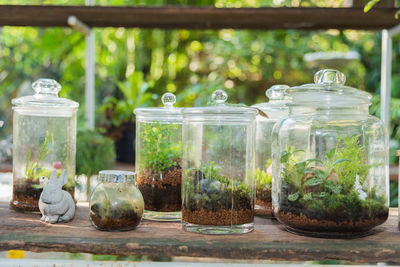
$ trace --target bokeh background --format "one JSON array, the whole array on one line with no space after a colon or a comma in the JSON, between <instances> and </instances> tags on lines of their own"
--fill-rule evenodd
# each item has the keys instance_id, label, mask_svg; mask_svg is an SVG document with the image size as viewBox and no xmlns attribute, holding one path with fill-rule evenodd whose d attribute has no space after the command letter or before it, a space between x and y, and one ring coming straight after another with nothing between
<instances>
[{"instance_id":1,"label":"bokeh background","mask_svg":"<svg viewBox=\"0 0 400 267\"><path fill-rule=\"evenodd\" d=\"M78 121L78 160L78 173L90 176L114 160L114 145L133 138L125 136L134 129L133 109L137 107L160 106L162 94L168 91L176 94L179 106L183 107L204 105L209 101L211 93L218 88L228 91L230 102L250 105L267 101L265 90L274 84L287 84L291 86L313 82L313 74L321 68L337 68L347 75L347 84L369 92L374 95L370 113L379 116L381 33L369 31L339 30L315 31L281 30L262 31L256 30L175 30L108 28L95 28L96 46L95 50L96 64L96 131L85 130L84 107L85 39L82 34L70 28L2 27L0 33L0 118L6 122L1 132L2 144L0 148L3 162L9 160L7 138L12 132L12 119L11 98L32 94L31 83L38 78L45 77L57 80L63 87L60 95L79 102ZM96 0L95 5L133 6L140 5L181 5L227 7L257 7L302 6L343 7L349 4L349 0L117 0ZM400 133L400 89L399 38L394 38L391 113L391 163L396 163L395 150L400 147L398 141ZM44 1L14 0L12 4L86 5L84 0L60 0ZM392 195L397 194L397 184L392 181ZM134 162L132 158L124 159L117 155L120 161ZM397 205L397 198L392 197L392 205ZM10 1L0 0L0 4L10 4ZM103 150L99 151L99 144L103 144Z\"/></svg>"}]
</instances>

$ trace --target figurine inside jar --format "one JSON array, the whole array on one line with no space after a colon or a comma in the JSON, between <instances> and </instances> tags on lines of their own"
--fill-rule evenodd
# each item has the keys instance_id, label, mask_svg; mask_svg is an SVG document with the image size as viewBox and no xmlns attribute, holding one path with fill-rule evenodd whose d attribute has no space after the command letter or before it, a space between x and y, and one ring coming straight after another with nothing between
<instances>
[{"instance_id":1,"label":"figurine inside jar","mask_svg":"<svg viewBox=\"0 0 400 267\"><path fill-rule=\"evenodd\" d=\"M256 144L255 149L256 153L255 164L255 189L256 193L255 204L255 215L269 218L273 217L271 192L272 188L272 153L271 149L272 143L272 130L277 121L287 116L289 110L287 106L290 100L284 92L290 87L286 85L274 85L266 91L266 95L269 99L269 103L262 103L251 106L257 108L259 112L256 118Z\"/></svg>"},{"instance_id":2,"label":"figurine inside jar","mask_svg":"<svg viewBox=\"0 0 400 267\"><path fill-rule=\"evenodd\" d=\"M144 203L142 195L135 185L135 180L136 176L134 172L109 170L99 171L98 180L99 183L91 195L89 207L90 211L90 218L93 225L96 229L106 231L126 231L134 229L140 223L143 213Z\"/></svg>"}]
</instances>

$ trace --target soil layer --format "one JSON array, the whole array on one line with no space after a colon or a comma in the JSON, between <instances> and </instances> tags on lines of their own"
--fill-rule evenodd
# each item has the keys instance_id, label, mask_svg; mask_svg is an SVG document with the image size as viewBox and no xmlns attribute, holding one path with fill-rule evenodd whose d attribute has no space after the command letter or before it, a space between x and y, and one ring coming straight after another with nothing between
<instances>
[{"instance_id":1,"label":"soil layer","mask_svg":"<svg viewBox=\"0 0 400 267\"><path fill-rule=\"evenodd\" d=\"M145 210L166 212L179 211L181 210L182 203L181 198L181 166L173 166L166 169L161 173L155 173L151 171L146 171L141 175L138 176L137 183L138 188L141 192L143 196L145 204Z\"/></svg>"},{"instance_id":2,"label":"soil layer","mask_svg":"<svg viewBox=\"0 0 400 267\"><path fill-rule=\"evenodd\" d=\"M43 189L33 187L40 185L39 180L27 179L22 182L13 185L13 196L10 202L10 206L14 209L18 211L25 212L40 212L38 204L39 199ZM64 185L63 189L70 193L74 200L74 188L66 188Z\"/></svg>"},{"instance_id":3,"label":"soil layer","mask_svg":"<svg viewBox=\"0 0 400 267\"><path fill-rule=\"evenodd\" d=\"M127 231L132 230L137 227L141 220L141 216L138 216L138 214L132 210L128 210L124 211L120 210L113 210L111 216L102 217L99 211L99 207L96 203L95 205L91 206L90 213L90 218L92 223L96 229L104 231Z\"/></svg>"},{"instance_id":4,"label":"soil layer","mask_svg":"<svg viewBox=\"0 0 400 267\"><path fill-rule=\"evenodd\" d=\"M208 211L204 210L192 211L184 209L182 212L182 220L188 223L204 225L224 226L227 225L239 225L253 222L254 218L253 212L251 209L231 210Z\"/></svg>"},{"instance_id":5,"label":"soil layer","mask_svg":"<svg viewBox=\"0 0 400 267\"><path fill-rule=\"evenodd\" d=\"M273 217L272 203L271 196L271 190L267 188L259 188L256 190L255 207L255 215L270 217Z\"/></svg>"},{"instance_id":6,"label":"soil layer","mask_svg":"<svg viewBox=\"0 0 400 267\"><path fill-rule=\"evenodd\" d=\"M337 214L337 220L315 219L307 217L304 213L294 214L290 212L279 211L279 221L283 222L286 225L293 228L298 229L309 231L320 232L336 232L340 233L351 232L366 232L374 227L379 225L385 222L388 217L388 213L383 211L379 216L375 217L366 217L356 218L348 220L341 220L341 214Z\"/></svg>"}]
</instances>

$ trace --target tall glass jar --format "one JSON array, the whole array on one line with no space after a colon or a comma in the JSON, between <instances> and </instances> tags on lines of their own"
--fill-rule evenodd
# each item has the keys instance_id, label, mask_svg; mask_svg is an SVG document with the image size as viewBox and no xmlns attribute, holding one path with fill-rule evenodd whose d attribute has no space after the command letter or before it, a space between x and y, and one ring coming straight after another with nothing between
<instances>
[{"instance_id":1,"label":"tall glass jar","mask_svg":"<svg viewBox=\"0 0 400 267\"><path fill-rule=\"evenodd\" d=\"M58 93L62 88L56 81L49 79L41 79L33 83L34 95L17 98L12 100L14 113L13 120L13 195L10 206L19 211L28 212L39 212L38 201L44 185L40 182L43 177L49 177L54 168L58 170L59 174L64 170L68 173L68 182L63 189L68 191L74 197L75 169L76 139L76 112L79 104L73 101L63 98L58 97Z\"/></svg>"},{"instance_id":2,"label":"tall glass jar","mask_svg":"<svg viewBox=\"0 0 400 267\"><path fill-rule=\"evenodd\" d=\"M269 99L269 103L262 103L254 105L253 107L258 109L259 113L256 118L256 129L255 150L256 154L255 161L255 189L256 193L255 202L255 215L269 218L273 217L271 191L272 191L272 153L271 149L272 141L272 130L277 121L287 116L288 114L288 109L287 105L289 99L284 92L290 87L286 85L274 85L266 91L266 95Z\"/></svg>"},{"instance_id":3,"label":"tall glass jar","mask_svg":"<svg viewBox=\"0 0 400 267\"><path fill-rule=\"evenodd\" d=\"M98 184L91 195L89 207L91 223L96 229L104 231L127 231L136 228L139 224L143 215L144 203L142 195L135 185L136 175L134 172L113 170L104 170L99 172L98 179Z\"/></svg>"},{"instance_id":4,"label":"tall glass jar","mask_svg":"<svg viewBox=\"0 0 400 267\"><path fill-rule=\"evenodd\" d=\"M370 94L344 85L345 77L341 72L334 70L321 70L315 74L315 84L308 84L291 88L287 91L293 102L289 104L289 116L278 123L273 130L273 204L275 216L284 224L289 231L301 234L316 236L349 237L367 235L372 228L385 222L388 216L389 187L388 170L388 137L383 123L376 117L369 115Z\"/></svg>"},{"instance_id":5,"label":"tall glass jar","mask_svg":"<svg viewBox=\"0 0 400 267\"><path fill-rule=\"evenodd\" d=\"M182 195L183 199L182 212L182 226L184 230L208 234L229 234L246 233L254 230L254 138L256 109L229 105L225 104L228 95L222 90L216 90L212 96L215 106L183 109L183 174Z\"/></svg>"},{"instance_id":6,"label":"tall glass jar","mask_svg":"<svg viewBox=\"0 0 400 267\"><path fill-rule=\"evenodd\" d=\"M137 108L134 112L136 115L136 163L137 185L143 196L145 203L145 209L144 218L149 220L164 221L180 221L181 217L181 192L182 170L181 166L182 160L182 109L172 106L176 101L175 95L166 92L162 97L164 107L160 108Z\"/></svg>"}]
</instances>

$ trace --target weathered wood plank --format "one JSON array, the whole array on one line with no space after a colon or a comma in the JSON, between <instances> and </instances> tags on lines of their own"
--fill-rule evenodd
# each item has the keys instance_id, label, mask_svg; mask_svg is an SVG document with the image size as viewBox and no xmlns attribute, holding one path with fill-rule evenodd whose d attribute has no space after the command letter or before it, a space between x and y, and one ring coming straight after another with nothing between
<instances>
[{"instance_id":1,"label":"weathered wood plank","mask_svg":"<svg viewBox=\"0 0 400 267\"><path fill-rule=\"evenodd\" d=\"M400 264L400 234L397 222L397 211L392 210L390 218L385 224L377 228L374 235L362 238L348 240L311 238L294 235L287 232L275 221L257 218L256 231L246 235L230 236L208 236L184 232L181 228L179 223L160 223L143 221L136 230L128 232L102 232L96 230L90 225L87 206L78 206L76 217L73 222L66 224L49 225L40 222L39 215L17 213L9 209L7 203L0 203L0 250L20 249L36 252L56 251L65 252L81 252L97 254L130 255L212 257L219 258L246 259L294 260L298 261L336 259L354 262L365 262L369 263L384 262Z\"/></svg>"},{"instance_id":2,"label":"weathered wood plank","mask_svg":"<svg viewBox=\"0 0 400 267\"><path fill-rule=\"evenodd\" d=\"M356 29L373 30L393 27L399 23L394 16L396 8L376 8L365 14L361 8L239 8L189 7L164 6L160 7L116 7L96 6L92 7L82 6L38 6L2 5L0 9L0 26L40 26L45 27L56 26L67 27L67 17L73 15L77 17L88 25L94 27L135 27L173 29L179 28L194 29L220 29L224 28L243 29L302 29L306 30L323 29Z\"/></svg>"}]
</instances>

